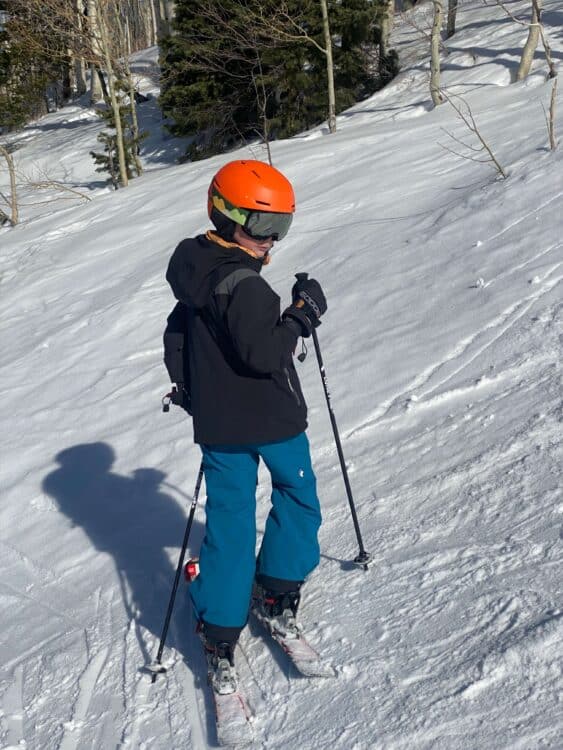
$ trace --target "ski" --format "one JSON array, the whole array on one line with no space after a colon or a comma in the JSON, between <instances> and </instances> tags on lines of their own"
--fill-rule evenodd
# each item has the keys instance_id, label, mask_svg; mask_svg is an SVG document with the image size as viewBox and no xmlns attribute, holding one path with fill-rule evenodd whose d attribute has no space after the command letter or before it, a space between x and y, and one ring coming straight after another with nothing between
<instances>
[{"instance_id":1,"label":"ski","mask_svg":"<svg viewBox=\"0 0 563 750\"><path fill-rule=\"evenodd\" d=\"M218 744L222 747L241 747L251 745L254 740L254 734L251 722L251 716L245 699L240 690L227 694L220 694L212 689L215 711L215 720Z\"/></svg>"},{"instance_id":2,"label":"ski","mask_svg":"<svg viewBox=\"0 0 563 750\"><path fill-rule=\"evenodd\" d=\"M300 674L308 678L320 677L327 678L337 676L334 668L322 658L301 632L285 634L277 630L274 623L254 608L252 613L282 649Z\"/></svg>"},{"instance_id":3,"label":"ski","mask_svg":"<svg viewBox=\"0 0 563 750\"><path fill-rule=\"evenodd\" d=\"M208 684L211 689L214 703L217 738L220 746L239 747L251 744L254 739L251 717L247 702L239 687L238 676L234 667L232 647L229 643L216 644L211 647L206 644L204 634L200 632L207 661L208 675Z\"/></svg>"}]
</instances>

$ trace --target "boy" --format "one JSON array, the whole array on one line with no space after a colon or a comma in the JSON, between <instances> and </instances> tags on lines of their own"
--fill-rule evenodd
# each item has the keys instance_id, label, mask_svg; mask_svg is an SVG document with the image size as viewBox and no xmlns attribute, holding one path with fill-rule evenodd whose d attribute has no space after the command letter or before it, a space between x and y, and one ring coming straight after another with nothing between
<instances>
[{"instance_id":1,"label":"boy","mask_svg":"<svg viewBox=\"0 0 563 750\"><path fill-rule=\"evenodd\" d=\"M206 652L214 688L222 693L236 690L233 652L240 633L247 621L252 594L254 607L277 628L298 637L296 617L302 583L319 562L317 534L321 518L306 434L306 406L292 359L299 337L308 337L327 307L321 287L314 279L296 282L292 291L293 303L281 314L280 299L259 274L274 243L287 235L296 206L291 184L277 169L258 161L245 160L228 162L213 178L208 193L208 214L216 230L181 242L171 258L166 277L183 312L189 376L182 393L193 417L194 439L201 446L207 493L205 537L200 551L199 574L189 588ZM263 460L272 477L272 504L259 554L256 560L255 494L259 459Z\"/></svg>"}]
</instances>

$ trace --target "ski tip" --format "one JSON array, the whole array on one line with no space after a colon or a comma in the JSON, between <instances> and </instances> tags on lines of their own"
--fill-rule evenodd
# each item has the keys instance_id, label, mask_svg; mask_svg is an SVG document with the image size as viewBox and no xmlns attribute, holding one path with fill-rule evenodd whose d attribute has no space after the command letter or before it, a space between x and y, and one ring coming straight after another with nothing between
<instances>
[{"instance_id":1,"label":"ski tip","mask_svg":"<svg viewBox=\"0 0 563 750\"><path fill-rule=\"evenodd\" d=\"M238 691L234 693L222 694L212 693L215 702L217 739L220 747L247 747L254 744L255 740L252 724L253 718L250 713L244 697Z\"/></svg>"}]
</instances>

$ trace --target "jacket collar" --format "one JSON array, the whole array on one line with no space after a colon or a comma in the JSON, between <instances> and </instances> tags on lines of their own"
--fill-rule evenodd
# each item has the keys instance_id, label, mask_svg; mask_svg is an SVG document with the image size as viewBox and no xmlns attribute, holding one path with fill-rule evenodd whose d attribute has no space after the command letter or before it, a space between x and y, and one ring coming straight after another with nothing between
<instances>
[{"instance_id":1,"label":"jacket collar","mask_svg":"<svg viewBox=\"0 0 563 750\"><path fill-rule=\"evenodd\" d=\"M259 256L251 250L237 243L227 241L211 230L206 231L206 237L208 240L225 248L236 248L241 250L245 253L253 258L262 262L262 265L266 265L271 262L271 258L268 252L265 256Z\"/></svg>"}]
</instances>

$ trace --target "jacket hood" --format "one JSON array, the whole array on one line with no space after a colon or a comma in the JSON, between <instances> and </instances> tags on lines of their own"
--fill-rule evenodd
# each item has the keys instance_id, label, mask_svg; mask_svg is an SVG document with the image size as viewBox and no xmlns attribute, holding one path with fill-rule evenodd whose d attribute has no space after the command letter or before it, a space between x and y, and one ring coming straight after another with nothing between
<instances>
[{"instance_id":1,"label":"jacket hood","mask_svg":"<svg viewBox=\"0 0 563 750\"><path fill-rule=\"evenodd\" d=\"M225 243L225 246L212 240L206 235L200 235L195 238L183 240L176 248L169 263L166 278L176 298L185 305L195 308L202 308L209 302L217 284L232 271L243 265L259 273L262 267L262 260L251 256L238 246Z\"/></svg>"}]
</instances>

